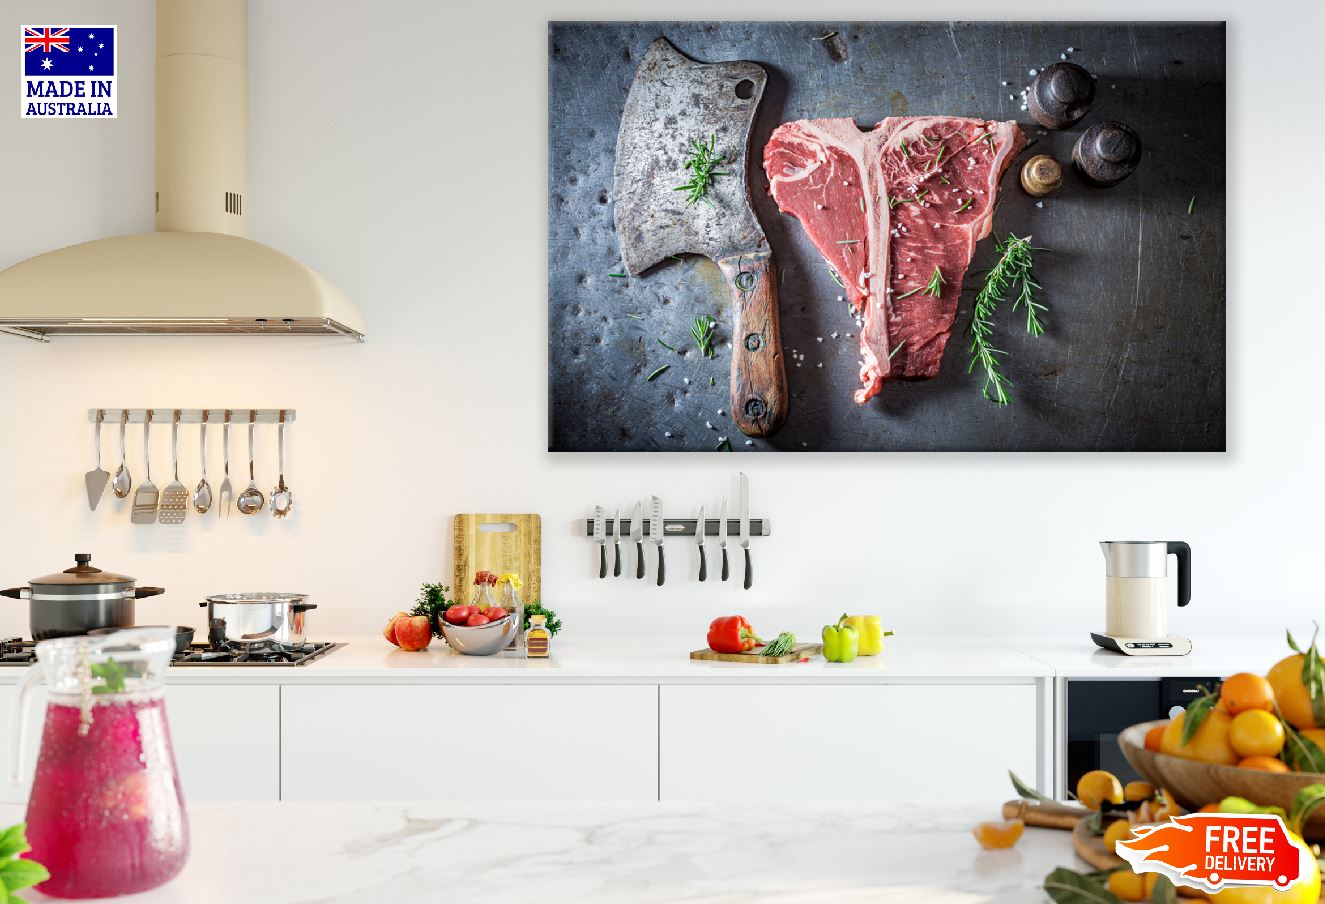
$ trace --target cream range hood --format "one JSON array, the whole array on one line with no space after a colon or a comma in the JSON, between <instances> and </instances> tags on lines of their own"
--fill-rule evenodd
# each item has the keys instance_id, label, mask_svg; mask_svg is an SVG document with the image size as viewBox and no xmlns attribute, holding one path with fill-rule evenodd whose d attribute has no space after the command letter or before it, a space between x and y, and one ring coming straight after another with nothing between
<instances>
[{"instance_id":1,"label":"cream range hood","mask_svg":"<svg viewBox=\"0 0 1325 904\"><path fill-rule=\"evenodd\" d=\"M156 121L156 232L88 242L43 254L0 271L0 332L40 340L57 335L169 334L339 334L362 341L364 324L353 302L323 276L283 253L248 238L248 96L246 0L157 0Z\"/></svg>"}]
</instances>

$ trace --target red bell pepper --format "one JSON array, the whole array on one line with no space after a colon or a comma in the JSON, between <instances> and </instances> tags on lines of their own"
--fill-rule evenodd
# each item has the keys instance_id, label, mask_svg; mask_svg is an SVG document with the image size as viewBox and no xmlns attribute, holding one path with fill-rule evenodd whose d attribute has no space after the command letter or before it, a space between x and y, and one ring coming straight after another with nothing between
<instances>
[{"instance_id":1,"label":"red bell pepper","mask_svg":"<svg viewBox=\"0 0 1325 904\"><path fill-rule=\"evenodd\" d=\"M707 636L708 645L713 651L721 653L735 653L746 652L757 646L763 645L763 641L756 635L751 624L742 616L726 616L715 619L711 624Z\"/></svg>"}]
</instances>

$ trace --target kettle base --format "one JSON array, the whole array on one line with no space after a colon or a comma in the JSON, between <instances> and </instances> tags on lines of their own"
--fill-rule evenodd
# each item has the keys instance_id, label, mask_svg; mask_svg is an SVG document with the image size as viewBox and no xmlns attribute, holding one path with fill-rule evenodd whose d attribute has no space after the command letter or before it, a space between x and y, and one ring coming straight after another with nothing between
<instances>
[{"instance_id":1,"label":"kettle base","mask_svg":"<svg viewBox=\"0 0 1325 904\"><path fill-rule=\"evenodd\" d=\"M1090 637L1099 647L1116 653L1133 656L1169 656L1188 655L1193 647L1189 638L1172 635L1160 638L1138 638L1116 637L1105 634L1091 632Z\"/></svg>"}]
</instances>

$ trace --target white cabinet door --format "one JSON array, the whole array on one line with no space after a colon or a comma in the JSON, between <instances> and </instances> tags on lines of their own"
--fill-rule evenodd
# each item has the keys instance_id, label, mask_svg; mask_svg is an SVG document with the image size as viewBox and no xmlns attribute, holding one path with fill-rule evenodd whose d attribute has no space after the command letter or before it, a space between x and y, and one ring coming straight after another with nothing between
<instances>
[{"instance_id":1,"label":"white cabinet door","mask_svg":"<svg viewBox=\"0 0 1325 904\"><path fill-rule=\"evenodd\" d=\"M299 685L282 688L282 800L655 800L657 795L657 687L653 685L542 685L401 686ZM465 763L481 769L483 778L465 778Z\"/></svg>"},{"instance_id":2,"label":"white cabinet door","mask_svg":"<svg viewBox=\"0 0 1325 904\"><path fill-rule=\"evenodd\" d=\"M660 693L660 796L661 800L731 801L842 800L963 802L1000 799L1009 795L1007 769L1034 782L1037 748L1037 699L1034 685L900 685L662 686Z\"/></svg>"},{"instance_id":3,"label":"white cabinet door","mask_svg":"<svg viewBox=\"0 0 1325 904\"><path fill-rule=\"evenodd\" d=\"M185 802L216 800L279 800L279 686L173 685L167 688L166 698L172 741ZM0 803L26 803L41 739L47 695L45 688L37 687L28 716L22 782L18 787L10 783L7 776L0 776ZM11 757L11 722L15 701L13 688L0 685L0 757L8 770Z\"/></svg>"}]
</instances>

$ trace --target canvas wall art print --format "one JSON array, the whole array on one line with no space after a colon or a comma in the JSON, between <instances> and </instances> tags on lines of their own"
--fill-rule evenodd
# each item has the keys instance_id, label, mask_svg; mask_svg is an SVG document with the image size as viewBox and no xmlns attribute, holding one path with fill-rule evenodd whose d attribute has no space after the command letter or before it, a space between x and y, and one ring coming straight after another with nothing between
<instances>
[{"instance_id":1,"label":"canvas wall art print","mask_svg":"<svg viewBox=\"0 0 1325 904\"><path fill-rule=\"evenodd\" d=\"M1225 31L1223 23L640 22L549 25L549 448L554 451L1222 451L1225 447Z\"/></svg>"}]
</instances>

